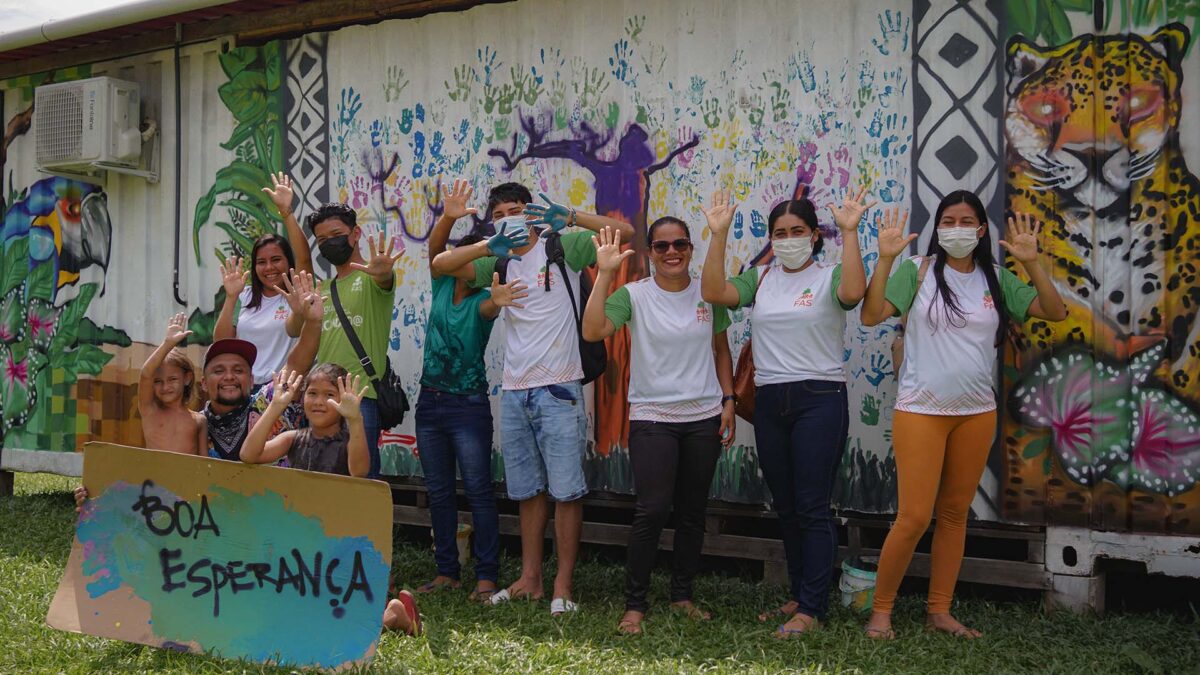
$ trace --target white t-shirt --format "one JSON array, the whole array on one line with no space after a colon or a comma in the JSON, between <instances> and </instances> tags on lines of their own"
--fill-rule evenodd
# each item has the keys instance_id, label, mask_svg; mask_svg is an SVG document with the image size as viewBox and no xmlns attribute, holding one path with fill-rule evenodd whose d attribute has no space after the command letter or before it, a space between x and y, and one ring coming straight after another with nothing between
<instances>
[{"instance_id":1,"label":"white t-shirt","mask_svg":"<svg viewBox=\"0 0 1200 675\"><path fill-rule=\"evenodd\" d=\"M948 265L944 269L944 277L964 315L963 321L951 313L948 318L941 298L934 299L937 286L932 262L919 288L917 282L921 257L914 257L902 262L888 282L884 297L901 313L908 311L904 343L904 358L899 376L896 410L931 415L971 415L995 410L994 373L997 360L995 341L999 318L982 270L978 265L970 274L959 273ZM1022 323L1037 292L1006 269L997 268L1002 300L1012 320ZM932 326L930 321L931 307L934 317Z\"/></svg>"},{"instance_id":2,"label":"white t-shirt","mask_svg":"<svg viewBox=\"0 0 1200 675\"><path fill-rule=\"evenodd\" d=\"M650 277L624 285L615 291L605 304L605 314L617 329L629 323L631 341L630 384L628 398L630 405L629 419L674 423L704 420L721 414L723 393L717 378L712 348L713 335L725 330L729 324L726 311L717 312L701 298L701 283L694 278L685 290L674 292L664 290Z\"/></svg>"},{"instance_id":3,"label":"white t-shirt","mask_svg":"<svg viewBox=\"0 0 1200 675\"><path fill-rule=\"evenodd\" d=\"M253 380L256 385L270 382L274 374L285 365L288 353L297 341L286 334L285 323L290 315L290 308L282 294L278 294L273 297L262 296L260 306L254 310L245 308L251 298L251 291L248 287L239 296L239 307L235 319L236 334L238 338L251 342L257 349L257 356L252 369Z\"/></svg>"},{"instance_id":4,"label":"white t-shirt","mask_svg":"<svg viewBox=\"0 0 1200 675\"><path fill-rule=\"evenodd\" d=\"M579 354L578 331L569 296L558 264L547 265L546 240L540 236L533 247L518 260L512 259L507 263L506 281L519 279L528 287L528 296L521 300L522 308L504 307L500 315L506 326L502 390L520 390L583 379L583 372ZM580 295L579 271L595 262L595 249L591 241L591 232L573 232L562 235L566 263L571 274L571 289L578 303ZM476 278L472 286L479 288L490 287L497 258L486 257L474 261ZM548 273L551 280L550 290L546 291L545 280Z\"/></svg>"},{"instance_id":5,"label":"white t-shirt","mask_svg":"<svg viewBox=\"0 0 1200 675\"><path fill-rule=\"evenodd\" d=\"M750 314L755 372L755 384L759 386L808 380L845 381L843 354L846 309L836 295L841 276L841 264L829 265L815 262L799 272L787 272L777 260L762 277L762 285L759 289L760 268L752 267L729 280L739 291L739 307L754 302Z\"/></svg>"}]
</instances>

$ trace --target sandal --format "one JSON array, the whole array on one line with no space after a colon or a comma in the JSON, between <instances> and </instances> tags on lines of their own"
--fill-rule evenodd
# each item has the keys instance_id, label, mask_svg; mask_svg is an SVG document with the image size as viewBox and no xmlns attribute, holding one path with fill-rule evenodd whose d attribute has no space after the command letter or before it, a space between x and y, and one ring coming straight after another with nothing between
<instances>
[{"instance_id":1,"label":"sandal","mask_svg":"<svg viewBox=\"0 0 1200 675\"><path fill-rule=\"evenodd\" d=\"M799 603L793 600L786 603L782 606L778 608L764 612L758 615L758 619L760 623L766 623L779 618L789 618L797 612L799 608Z\"/></svg>"},{"instance_id":2,"label":"sandal","mask_svg":"<svg viewBox=\"0 0 1200 675\"><path fill-rule=\"evenodd\" d=\"M498 588L483 589L479 589L477 584L475 590L471 591L467 599L487 604L491 603L491 598L500 592Z\"/></svg>"},{"instance_id":3,"label":"sandal","mask_svg":"<svg viewBox=\"0 0 1200 675\"><path fill-rule=\"evenodd\" d=\"M891 627L883 628L865 627L864 630L867 636L871 639L875 640L888 641L895 640L896 636L894 631Z\"/></svg>"},{"instance_id":4,"label":"sandal","mask_svg":"<svg viewBox=\"0 0 1200 675\"><path fill-rule=\"evenodd\" d=\"M618 634L627 636L632 635L639 635L643 633L642 623L645 615L637 612L627 612L618 623L617 630ZM641 615L638 619L634 620L628 616L632 613Z\"/></svg>"},{"instance_id":5,"label":"sandal","mask_svg":"<svg viewBox=\"0 0 1200 675\"><path fill-rule=\"evenodd\" d=\"M417 636L421 634L423 630L421 616L418 610L415 599L411 592L403 590L397 594L396 599L399 600L410 620L410 628L408 632L409 636Z\"/></svg>"},{"instance_id":6,"label":"sandal","mask_svg":"<svg viewBox=\"0 0 1200 675\"><path fill-rule=\"evenodd\" d=\"M977 639L983 636L981 632L975 629L965 626L952 617L950 618L957 623L959 627L947 629L936 626L931 619L927 619L925 626L925 630L930 633L944 633L956 638L969 639Z\"/></svg>"},{"instance_id":7,"label":"sandal","mask_svg":"<svg viewBox=\"0 0 1200 675\"><path fill-rule=\"evenodd\" d=\"M525 600L534 601L541 600L543 596L537 596L527 592L516 595L506 588L492 593L486 601L492 605L499 605L514 600Z\"/></svg>"},{"instance_id":8,"label":"sandal","mask_svg":"<svg viewBox=\"0 0 1200 675\"><path fill-rule=\"evenodd\" d=\"M447 589L456 589L461 588L461 582L454 580L442 581L440 582L434 579L416 589L417 593L430 593L436 591Z\"/></svg>"},{"instance_id":9,"label":"sandal","mask_svg":"<svg viewBox=\"0 0 1200 675\"><path fill-rule=\"evenodd\" d=\"M670 607L674 612L694 621L708 621L712 619L712 614L690 601L685 603L671 603Z\"/></svg>"},{"instance_id":10,"label":"sandal","mask_svg":"<svg viewBox=\"0 0 1200 675\"><path fill-rule=\"evenodd\" d=\"M799 618L802 624L802 628L795 628L789 627L786 623L779 626L776 632L773 636L780 639L787 639L802 635L814 630L820 625L817 619L796 613L792 617L788 623Z\"/></svg>"},{"instance_id":11,"label":"sandal","mask_svg":"<svg viewBox=\"0 0 1200 675\"><path fill-rule=\"evenodd\" d=\"M567 613L579 612L579 608L578 604L569 599L561 598L556 598L551 601L550 611L551 617L557 617Z\"/></svg>"}]
</instances>

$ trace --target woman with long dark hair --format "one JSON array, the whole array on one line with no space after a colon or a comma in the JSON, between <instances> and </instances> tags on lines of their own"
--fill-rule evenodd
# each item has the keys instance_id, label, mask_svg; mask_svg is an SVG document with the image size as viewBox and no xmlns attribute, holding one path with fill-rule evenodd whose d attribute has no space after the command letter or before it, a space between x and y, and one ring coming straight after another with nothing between
<instances>
[{"instance_id":1,"label":"woman with long dark hair","mask_svg":"<svg viewBox=\"0 0 1200 675\"><path fill-rule=\"evenodd\" d=\"M714 195L714 205L706 214L712 236L702 274L703 298L717 305L742 308L750 304L755 388L754 431L760 465L779 519L788 570L791 600L777 610L759 616L765 622L776 616L787 618L776 635L790 638L816 628L826 615L837 542L830 506L833 483L847 441L849 414L843 356L846 313L855 307L865 293L866 277L858 241L858 225L871 204L865 203L866 188L849 191L840 207L829 206L843 241L840 265L816 259L824 244L814 205L807 199L785 201L771 209L767 225L775 263L762 269L753 266L738 276L725 278L725 247L733 211L727 194Z\"/></svg>"},{"instance_id":2,"label":"woman with long dark hair","mask_svg":"<svg viewBox=\"0 0 1200 675\"><path fill-rule=\"evenodd\" d=\"M863 325L874 326L888 318L908 313L893 426L893 438L898 479L899 511L881 552L872 614L865 631L875 639L894 639L890 618L895 597L917 543L936 512L926 627L970 639L982 634L958 622L950 613L953 591L962 561L969 508L983 471L996 429L996 402L993 386L998 347L1010 322L1022 323L1030 316L1057 322L1066 317L1066 307L1038 258L1038 223L1020 212L1008 220L1007 239L998 242L1026 271L1032 286L994 262L985 208L975 194L960 189L943 198L934 215L935 228L926 256L906 259L889 279L893 262L918 235L902 235L907 215L890 211L879 233L879 263L864 300L861 315Z\"/></svg>"},{"instance_id":3,"label":"woman with long dark hair","mask_svg":"<svg viewBox=\"0 0 1200 675\"><path fill-rule=\"evenodd\" d=\"M734 426L732 357L726 335L728 317L701 300L700 282L690 274L693 244L686 222L668 215L656 220L648 229L646 245L655 274L617 288L610 297L608 291L622 262L635 253L631 247L622 253L618 234L608 227L592 238L597 250L597 277L583 316L583 339L598 342L628 324L630 330L629 451L637 499L627 552L625 612L617 626L622 635L642 633L642 620L649 609L648 594L652 569L663 528L674 510L676 519L670 599L672 607L691 619L706 620L712 617L693 602L693 580L698 570L705 533L705 515L714 471L721 453L733 440Z\"/></svg>"},{"instance_id":4,"label":"woman with long dark hair","mask_svg":"<svg viewBox=\"0 0 1200 675\"><path fill-rule=\"evenodd\" d=\"M214 340L236 337L253 343L259 352L253 367L253 385L255 389L270 383L274 373L286 365L287 357L299 334L301 322L290 320L296 308L289 307L286 288L290 288L290 273L302 271L312 273L310 247L291 209L293 194L290 178L281 173L272 175L273 189L263 188L278 208L286 226L287 238L273 233L262 235L254 242L249 258L252 270L243 270L243 259L232 255L222 263L222 278L225 297L214 331ZM250 288L245 287L249 278Z\"/></svg>"}]
</instances>

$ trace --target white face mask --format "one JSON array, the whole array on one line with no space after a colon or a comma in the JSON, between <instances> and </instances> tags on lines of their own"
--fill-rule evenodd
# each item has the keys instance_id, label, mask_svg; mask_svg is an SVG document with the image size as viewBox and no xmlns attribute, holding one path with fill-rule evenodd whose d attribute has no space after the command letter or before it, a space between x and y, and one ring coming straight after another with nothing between
<instances>
[{"instance_id":1,"label":"white face mask","mask_svg":"<svg viewBox=\"0 0 1200 675\"><path fill-rule=\"evenodd\" d=\"M978 244L979 240L978 236L979 228L954 227L938 229L937 234L939 243L949 256L958 259L969 257Z\"/></svg>"},{"instance_id":2,"label":"white face mask","mask_svg":"<svg viewBox=\"0 0 1200 675\"><path fill-rule=\"evenodd\" d=\"M812 255L813 244L811 239L807 237L793 237L772 240L772 245L775 255L787 269L798 269L804 265Z\"/></svg>"},{"instance_id":3,"label":"white face mask","mask_svg":"<svg viewBox=\"0 0 1200 675\"><path fill-rule=\"evenodd\" d=\"M522 229L526 228L526 217L522 214L517 215L507 216L493 222L497 232L516 232Z\"/></svg>"}]
</instances>

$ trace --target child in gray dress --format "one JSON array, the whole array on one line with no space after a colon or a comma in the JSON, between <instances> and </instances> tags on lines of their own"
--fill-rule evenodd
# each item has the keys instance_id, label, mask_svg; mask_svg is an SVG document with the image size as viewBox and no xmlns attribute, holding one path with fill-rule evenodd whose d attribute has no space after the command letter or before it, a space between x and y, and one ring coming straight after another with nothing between
<instances>
[{"instance_id":1,"label":"child in gray dress","mask_svg":"<svg viewBox=\"0 0 1200 675\"><path fill-rule=\"evenodd\" d=\"M270 464L287 455L292 468L363 478L369 473L370 462L360 404L367 387L361 385L360 376L349 376L343 367L328 363L315 366L305 378L301 373L284 368L274 378L274 398L245 439L240 454L242 461L254 464ZM413 635L420 633L421 623L413 596L407 591L402 591L385 608L384 627ZM298 393L301 397L309 427L283 432L268 440L270 429Z\"/></svg>"}]
</instances>

